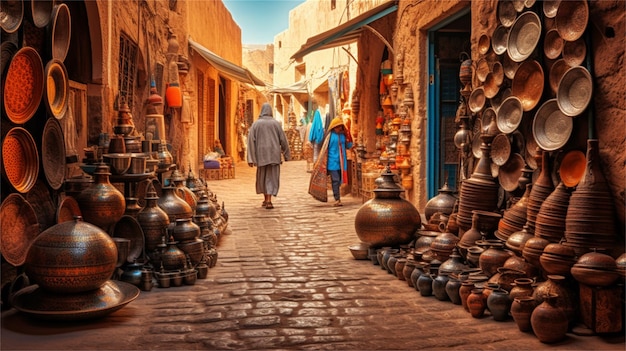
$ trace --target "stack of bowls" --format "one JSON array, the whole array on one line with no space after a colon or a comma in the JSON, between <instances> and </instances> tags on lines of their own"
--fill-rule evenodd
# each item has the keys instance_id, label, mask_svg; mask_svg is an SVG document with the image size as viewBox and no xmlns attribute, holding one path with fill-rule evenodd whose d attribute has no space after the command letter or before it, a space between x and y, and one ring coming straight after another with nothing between
<instances>
[{"instance_id":1,"label":"stack of bowls","mask_svg":"<svg viewBox=\"0 0 626 351\"><path fill-rule=\"evenodd\" d=\"M562 181L556 188L545 200L541 206L536 218L535 227L535 236L543 238L553 243L558 243L563 239L566 225L566 217L571 193L564 185Z\"/></svg>"},{"instance_id":2,"label":"stack of bowls","mask_svg":"<svg viewBox=\"0 0 626 351\"><path fill-rule=\"evenodd\" d=\"M620 274L617 269L616 261L609 255L598 252L590 252L581 256L571 269L572 276L580 283L591 286L609 286L615 282L619 277Z\"/></svg>"},{"instance_id":3,"label":"stack of bowls","mask_svg":"<svg viewBox=\"0 0 626 351\"><path fill-rule=\"evenodd\" d=\"M547 274L569 276L570 274L570 270L576 262L576 256L574 250L569 247L556 243L552 243L547 245L546 245L539 259L543 271Z\"/></svg>"},{"instance_id":4,"label":"stack of bowls","mask_svg":"<svg viewBox=\"0 0 626 351\"><path fill-rule=\"evenodd\" d=\"M529 232L534 233L537 214L538 214L542 204L547 197L553 192L554 186L550 175L549 162L549 153L539 150L536 156L538 165L541 158L541 167L540 165L541 172L536 181L535 181L531 190L527 204L527 223L529 227Z\"/></svg>"},{"instance_id":5,"label":"stack of bowls","mask_svg":"<svg viewBox=\"0 0 626 351\"><path fill-rule=\"evenodd\" d=\"M508 240L509 236L515 232L522 230L526 223L527 209L527 202L532 186L529 182L526 186L526 190L524 194L517 202L504 212L502 219L498 222L498 229L495 236L504 241Z\"/></svg>"},{"instance_id":6,"label":"stack of bowls","mask_svg":"<svg viewBox=\"0 0 626 351\"><path fill-rule=\"evenodd\" d=\"M589 139L588 144L587 157L587 168L584 176L571 196L566 216L566 226L564 235L568 246L572 246L580 256L593 248L613 249L616 245L616 213L611 191L599 165L598 148L598 139Z\"/></svg>"}]
</instances>

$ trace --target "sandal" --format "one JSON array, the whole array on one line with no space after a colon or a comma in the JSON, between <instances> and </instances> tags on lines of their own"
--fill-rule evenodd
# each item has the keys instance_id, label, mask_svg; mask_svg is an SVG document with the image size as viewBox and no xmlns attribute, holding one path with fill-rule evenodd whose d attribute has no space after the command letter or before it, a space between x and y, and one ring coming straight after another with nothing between
<instances>
[{"instance_id":1,"label":"sandal","mask_svg":"<svg viewBox=\"0 0 626 351\"><path fill-rule=\"evenodd\" d=\"M267 209L273 209L274 207L272 203L270 202L268 202L265 207Z\"/></svg>"},{"instance_id":2,"label":"sandal","mask_svg":"<svg viewBox=\"0 0 626 351\"><path fill-rule=\"evenodd\" d=\"M262 203L262 207L266 207L268 204L269 203L265 201Z\"/></svg>"}]
</instances>

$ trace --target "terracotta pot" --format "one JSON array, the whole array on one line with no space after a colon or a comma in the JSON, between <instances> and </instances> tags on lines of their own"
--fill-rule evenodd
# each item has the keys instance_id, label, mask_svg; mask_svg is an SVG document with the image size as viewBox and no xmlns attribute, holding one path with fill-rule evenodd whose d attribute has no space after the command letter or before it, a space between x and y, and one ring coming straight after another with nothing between
<instances>
[{"instance_id":1,"label":"terracotta pot","mask_svg":"<svg viewBox=\"0 0 626 351\"><path fill-rule=\"evenodd\" d=\"M534 289L533 286L534 280L529 278L517 278L512 285L513 285L509 295L512 300L518 297L524 297L528 296L532 297Z\"/></svg>"},{"instance_id":2,"label":"terracotta pot","mask_svg":"<svg viewBox=\"0 0 626 351\"><path fill-rule=\"evenodd\" d=\"M30 247L25 263L25 272L30 279L44 290L56 293L77 293L97 289L110 279L116 267L118 253L116 245L111 237L99 227L83 221L81 217L77 217L72 221L62 222L51 227L39 234Z\"/></svg>"},{"instance_id":3,"label":"terracotta pot","mask_svg":"<svg viewBox=\"0 0 626 351\"><path fill-rule=\"evenodd\" d=\"M492 243L489 248L482 253L479 258L479 266L483 271L486 275L490 277L497 273L497 269L503 266L506 261L514 254L509 251L504 249L504 244L500 243Z\"/></svg>"},{"instance_id":4,"label":"terracotta pot","mask_svg":"<svg viewBox=\"0 0 626 351\"><path fill-rule=\"evenodd\" d=\"M482 318L486 309L486 302L483 296L483 289L475 288L471 292L467 298L467 305L470 313L472 317L477 318Z\"/></svg>"},{"instance_id":5,"label":"terracotta pot","mask_svg":"<svg viewBox=\"0 0 626 351\"><path fill-rule=\"evenodd\" d=\"M551 293L544 297L544 301L533 310L530 321L533 330L538 339L544 343L551 343L563 340L565 338L568 328L568 320L564 311L555 304L559 295Z\"/></svg>"},{"instance_id":6,"label":"terracotta pot","mask_svg":"<svg viewBox=\"0 0 626 351\"><path fill-rule=\"evenodd\" d=\"M437 300L442 301L448 301L450 300L446 290L446 286L449 280L448 274L440 273L433 279L432 284L432 291Z\"/></svg>"},{"instance_id":7,"label":"terracotta pot","mask_svg":"<svg viewBox=\"0 0 626 351\"><path fill-rule=\"evenodd\" d=\"M432 296L433 291L432 286L433 279L431 274L426 272L422 273L417 280L417 285L421 296Z\"/></svg>"},{"instance_id":8,"label":"terracotta pot","mask_svg":"<svg viewBox=\"0 0 626 351\"><path fill-rule=\"evenodd\" d=\"M409 287L413 287L414 289L414 283L411 278L411 274L412 274L416 266L416 262L412 259L407 259L402 271L403 276Z\"/></svg>"},{"instance_id":9,"label":"terracotta pot","mask_svg":"<svg viewBox=\"0 0 626 351\"><path fill-rule=\"evenodd\" d=\"M469 307L467 304L467 299L471 292L475 287L475 286L474 282L470 281L463 281L460 288L459 289L459 294L461 302L461 304L466 311L469 312Z\"/></svg>"},{"instance_id":10,"label":"terracotta pot","mask_svg":"<svg viewBox=\"0 0 626 351\"><path fill-rule=\"evenodd\" d=\"M536 304L535 300L531 296L527 296L521 297L522 296L514 298L510 308L510 313L517 325L519 330L523 332L527 332L532 331L532 327L530 321L532 313L535 308Z\"/></svg>"},{"instance_id":11,"label":"terracotta pot","mask_svg":"<svg viewBox=\"0 0 626 351\"><path fill-rule=\"evenodd\" d=\"M396 277L400 280L405 280L405 277L403 273L404 267L406 264L407 260L404 258L399 258L396 262L394 269Z\"/></svg>"},{"instance_id":12,"label":"terracotta pot","mask_svg":"<svg viewBox=\"0 0 626 351\"><path fill-rule=\"evenodd\" d=\"M557 295L556 299L554 302L555 305L564 311L569 323L573 324L576 320L579 303L578 290L574 281L564 276L556 275L548 275L546 281L538 284L534 289L533 296L537 304L542 303L548 295L553 294Z\"/></svg>"}]
</instances>

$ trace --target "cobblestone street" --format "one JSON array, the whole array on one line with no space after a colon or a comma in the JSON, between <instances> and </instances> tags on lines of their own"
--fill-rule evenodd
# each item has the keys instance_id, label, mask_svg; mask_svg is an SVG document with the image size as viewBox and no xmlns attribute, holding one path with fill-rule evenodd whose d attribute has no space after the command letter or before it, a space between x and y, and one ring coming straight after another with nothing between
<instances>
[{"instance_id":1,"label":"cobblestone street","mask_svg":"<svg viewBox=\"0 0 626 351\"><path fill-rule=\"evenodd\" d=\"M359 242L354 230L354 217L363 200L350 196L342 197L343 208L316 201L307 192L309 174L304 160L283 163L279 196L273 200L275 208L270 210L261 207L262 195L255 194L254 181L255 170L244 163L237 164L235 179L211 181L209 185L229 214L230 234L221 236L217 265L209 271L208 277L190 286L163 288L154 287L120 310L102 319L77 323L51 323L27 318L13 310L2 312L1 350L256 350L267 349L342 350L625 350L624 335L608 337L568 335L564 341L554 344L543 344L531 333L520 332L513 320L498 323L488 314L481 319L472 318L461 306L422 296L412 287L368 261L354 260L347 246Z\"/></svg>"}]
</instances>

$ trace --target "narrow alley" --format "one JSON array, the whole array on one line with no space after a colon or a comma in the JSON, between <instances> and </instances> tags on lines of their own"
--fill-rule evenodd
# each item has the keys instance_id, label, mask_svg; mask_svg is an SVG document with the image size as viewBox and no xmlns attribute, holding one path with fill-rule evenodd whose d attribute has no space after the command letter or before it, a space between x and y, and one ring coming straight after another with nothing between
<instances>
[{"instance_id":1,"label":"narrow alley","mask_svg":"<svg viewBox=\"0 0 626 351\"><path fill-rule=\"evenodd\" d=\"M281 189L271 211L261 207L262 196L254 193L254 169L243 163L237 164L235 178L209 182L209 187L224 204L229 216L230 234L221 236L217 265L209 270L208 279L198 280L195 285L165 288L154 287L151 291L143 291L134 302L102 319L75 323L47 322L27 318L13 310L2 312L1 350L263 350L289 349L310 350L540 350L624 350L624 337L579 336L569 333L566 339L556 344L543 344L531 333L520 332L512 318L504 322L495 321L488 313L481 319L472 318L461 306L422 296L412 287L368 261L353 259L347 247L359 241L354 231L354 216L362 204L361 199L347 196L342 199L344 207L333 207L331 203L320 203L307 194L308 178L305 161L284 162L281 172Z\"/></svg>"}]
</instances>

